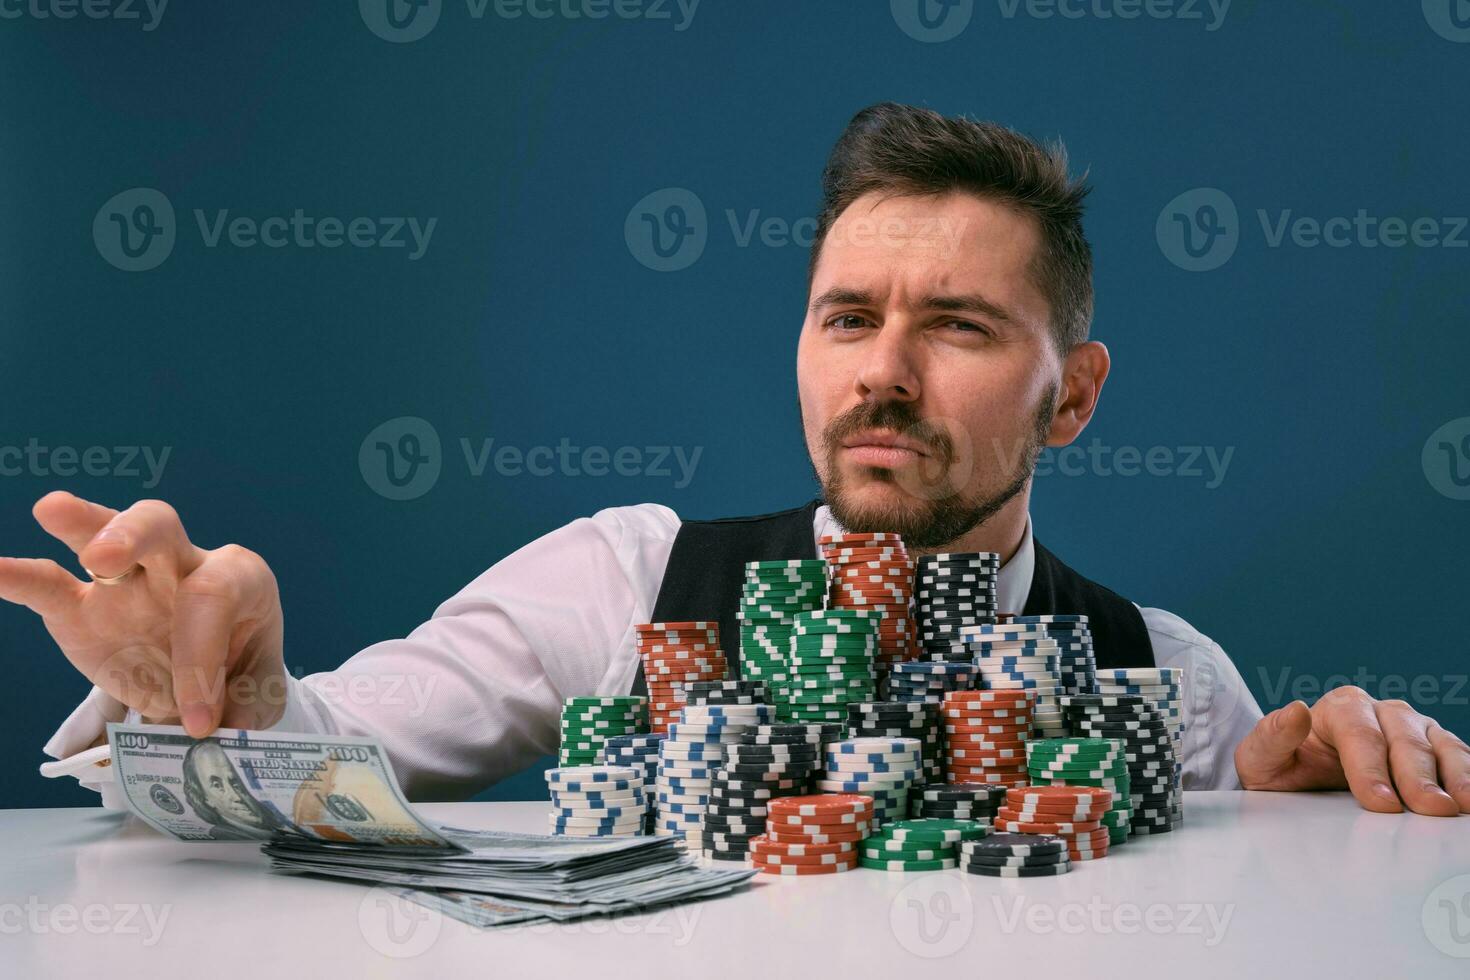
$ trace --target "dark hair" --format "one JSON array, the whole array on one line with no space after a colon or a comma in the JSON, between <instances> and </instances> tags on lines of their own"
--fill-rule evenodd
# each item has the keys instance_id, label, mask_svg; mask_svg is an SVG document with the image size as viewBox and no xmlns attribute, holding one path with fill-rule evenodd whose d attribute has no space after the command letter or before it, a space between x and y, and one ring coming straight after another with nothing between
<instances>
[{"instance_id":1,"label":"dark hair","mask_svg":"<svg viewBox=\"0 0 1470 980\"><path fill-rule=\"evenodd\" d=\"M1058 141L1044 146L1005 126L958 117L946 117L927 109L887 102L865 108L854 116L832 150L822 176L823 198L809 261L808 282L809 289L825 238L833 222L854 201L872 191L889 191L902 196L965 191L1037 218L1042 241L1030 267L1035 282L1050 303L1053 338L1063 354L1087 339L1093 311L1091 250L1082 228L1083 200L1089 191L1085 173L1074 181L1068 176L1066 148Z\"/></svg>"}]
</instances>

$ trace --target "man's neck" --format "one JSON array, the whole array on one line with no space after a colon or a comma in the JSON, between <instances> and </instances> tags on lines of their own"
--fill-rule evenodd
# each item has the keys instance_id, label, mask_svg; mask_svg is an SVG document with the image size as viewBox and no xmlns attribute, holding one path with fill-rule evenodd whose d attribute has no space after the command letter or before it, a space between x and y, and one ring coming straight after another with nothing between
<instances>
[{"instance_id":1,"label":"man's neck","mask_svg":"<svg viewBox=\"0 0 1470 980\"><path fill-rule=\"evenodd\" d=\"M909 548L910 555L917 557L928 554L948 552L992 552L999 555L1002 564L1008 563L1020 547L1024 538L1028 520L1029 506L1029 486L1010 500L1003 508L989 519L957 539L940 546L931 548Z\"/></svg>"}]
</instances>

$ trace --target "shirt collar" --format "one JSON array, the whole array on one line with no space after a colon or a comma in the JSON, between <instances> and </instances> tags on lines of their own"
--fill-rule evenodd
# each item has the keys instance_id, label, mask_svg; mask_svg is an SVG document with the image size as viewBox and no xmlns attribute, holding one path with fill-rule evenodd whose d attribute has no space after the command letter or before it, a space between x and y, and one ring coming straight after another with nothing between
<instances>
[{"instance_id":1,"label":"shirt collar","mask_svg":"<svg viewBox=\"0 0 1470 980\"><path fill-rule=\"evenodd\" d=\"M997 581L997 604L1000 611L1018 615L1022 613L1031 588L1035 564L1035 551L1031 520L1029 514L1020 546L1010 560L1002 566ZM828 506L822 504L817 510L814 519L814 538L818 540L825 535L843 533L843 528L831 514Z\"/></svg>"}]
</instances>

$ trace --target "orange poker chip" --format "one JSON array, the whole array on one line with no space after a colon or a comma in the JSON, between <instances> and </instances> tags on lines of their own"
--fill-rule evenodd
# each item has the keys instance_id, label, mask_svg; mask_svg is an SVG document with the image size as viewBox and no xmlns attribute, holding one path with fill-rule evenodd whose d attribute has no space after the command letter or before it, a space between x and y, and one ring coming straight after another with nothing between
<instances>
[{"instance_id":1,"label":"orange poker chip","mask_svg":"<svg viewBox=\"0 0 1470 980\"><path fill-rule=\"evenodd\" d=\"M1058 785L1041 785L1007 793L1007 802L1012 804L1021 803L1075 804L1079 802L1085 804L1110 805L1112 797L1111 791L1102 787Z\"/></svg>"},{"instance_id":2,"label":"orange poker chip","mask_svg":"<svg viewBox=\"0 0 1470 980\"><path fill-rule=\"evenodd\" d=\"M752 838L749 843L752 852L765 850L792 856L841 854L856 852L856 845L851 842L837 842L820 844L798 843L774 841L766 833Z\"/></svg>"},{"instance_id":3,"label":"orange poker chip","mask_svg":"<svg viewBox=\"0 0 1470 980\"><path fill-rule=\"evenodd\" d=\"M990 690L964 690L947 692L944 697L944 704L988 702L1008 702L1012 703L1035 700L1034 692L1023 689L992 689Z\"/></svg>"},{"instance_id":4,"label":"orange poker chip","mask_svg":"<svg viewBox=\"0 0 1470 980\"><path fill-rule=\"evenodd\" d=\"M847 852L825 854L803 855L785 854L777 851L765 850L758 851L751 849L750 854L751 861L776 866L821 866L850 864L856 862L858 855L857 849Z\"/></svg>"},{"instance_id":5,"label":"orange poker chip","mask_svg":"<svg viewBox=\"0 0 1470 980\"><path fill-rule=\"evenodd\" d=\"M767 836L776 844L813 844L856 843L870 835L870 826L862 825L856 830L843 830L837 833L835 827L833 833L805 833L792 828L785 830L768 829Z\"/></svg>"},{"instance_id":6,"label":"orange poker chip","mask_svg":"<svg viewBox=\"0 0 1470 980\"><path fill-rule=\"evenodd\" d=\"M657 632L711 630L718 630L719 625L718 621L690 621L688 622L660 622L640 624L635 625L635 630L639 632Z\"/></svg>"},{"instance_id":7,"label":"orange poker chip","mask_svg":"<svg viewBox=\"0 0 1470 980\"><path fill-rule=\"evenodd\" d=\"M1008 833L1041 834L1069 837L1079 835L1083 835L1103 829L1099 821L1073 823L1067 822L1033 822L1008 818L1003 811L997 813L995 824L997 829Z\"/></svg>"}]
</instances>

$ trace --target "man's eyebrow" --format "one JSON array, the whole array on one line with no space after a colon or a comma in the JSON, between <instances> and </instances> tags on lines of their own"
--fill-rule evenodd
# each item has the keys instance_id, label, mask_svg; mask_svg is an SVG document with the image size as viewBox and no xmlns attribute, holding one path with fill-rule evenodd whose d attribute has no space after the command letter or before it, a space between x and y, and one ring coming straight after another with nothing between
<instances>
[{"instance_id":1,"label":"man's eyebrow","mask_svg":"<svg viewBox=\"0 0 1470 980\"><path fill-rule=\"evenodd\" d=\"M923 308L944 310L950 312L970 312L1009 322L1013 319L1005 308L990 301L981 295L972 293L952 296L931 296L925 297L922 304Z\"/></svg>"},{"instance_id":2,"label":"man's eyebrow","mask_svg":"<svg viewBox=\"0 0 1470 980\"><path fill-rule=\"evenodd\" d=\"M953 295L931 295L923 298L920 308L940 310L948 312L968 312L990 317L997 320L1009 322L1014 319L1005 308L976 293ZM835 305L872 306L875 302L873 294L865 290L847 287L834 287L814 298L809 308L812 313L825 307Z\"/></svg>"},{"instance_id":3,"label":"man's eyebrow","mask_svg":"<svg viewBox=\"0 0 1470 980\"><path fill-rule=\"evenodd\" d=\"M865 290L846 287L834 287L814 298L809 307L809 312L815 312L825 307L835 305L868 306L874 305L874 299L873 294Z\"/></svg>"}]
</instances>

